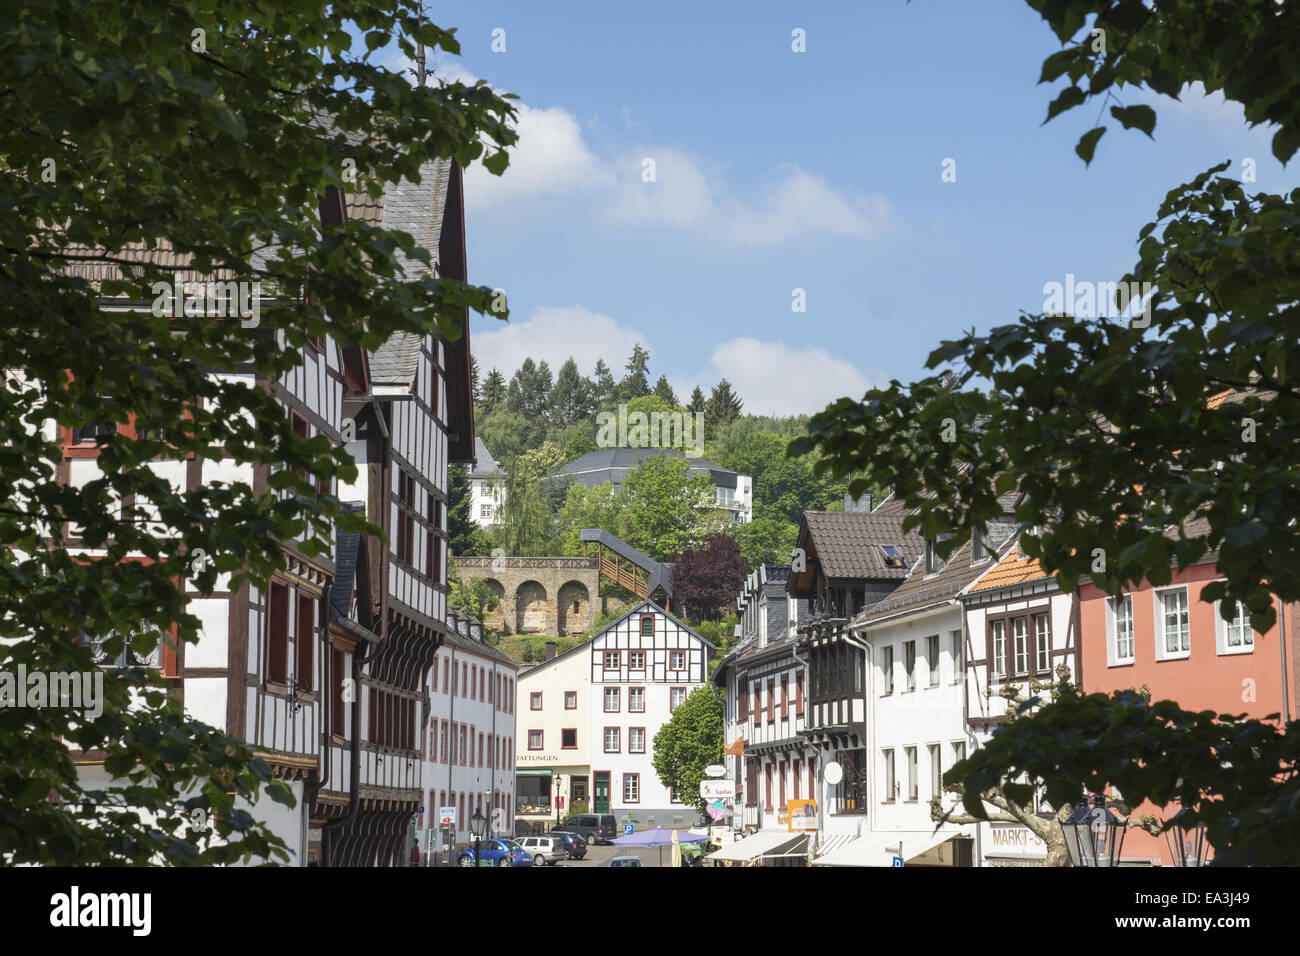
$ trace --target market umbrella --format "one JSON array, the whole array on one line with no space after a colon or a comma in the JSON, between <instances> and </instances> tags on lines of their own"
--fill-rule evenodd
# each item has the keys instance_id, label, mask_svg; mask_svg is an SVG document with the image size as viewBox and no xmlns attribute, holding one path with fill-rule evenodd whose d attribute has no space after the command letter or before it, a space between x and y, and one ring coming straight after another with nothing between
<instances>
[{"instance_id":1,"label":"market umbrella","mask_svg":"<svg viewBox=\"0 0 1300 956\"><path fill-rule=\"evenodd\" d=\"M680 831L669 828L657 827L617 838L611 841L614 845L625 846L635 846L662 847L676 842L683 843L697 843L709 840L708 834L701 835L687 831ZM662 866L662 850L659 857Z\"/></svg>"}]
</instances>

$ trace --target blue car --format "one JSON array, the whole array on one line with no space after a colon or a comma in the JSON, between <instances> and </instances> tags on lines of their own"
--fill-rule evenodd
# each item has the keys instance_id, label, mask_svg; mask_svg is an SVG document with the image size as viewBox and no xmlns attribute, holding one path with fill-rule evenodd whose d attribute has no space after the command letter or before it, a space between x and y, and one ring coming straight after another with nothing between
<instances>
[{"instance_id":1,"label":"blue car","mask_svg":"<svg viewBox=\"0 0 1300 956\"><path fill-rule=\"evenodd\" d=\"M533 862L532 858L523 848L513 841L500 839L486 839L481 842L479 857L479 865L500 867L521 866L531 866ZM457 857L458 866L473 867L475 863L475 852L473 847L461 852Z\"/></svg>"}]
</instances>

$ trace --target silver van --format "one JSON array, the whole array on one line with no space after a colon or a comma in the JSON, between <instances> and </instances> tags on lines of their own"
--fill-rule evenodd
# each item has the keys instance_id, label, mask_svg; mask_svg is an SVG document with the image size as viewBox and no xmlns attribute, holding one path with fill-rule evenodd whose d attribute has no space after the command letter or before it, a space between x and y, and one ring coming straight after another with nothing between
<instances>
[{"instance_id":1,"label":"silver van","mask_svg":"<svg viewBox=\"0 0 1300 956\"><path fill-rule=\"evenodd\" d=\"M553 836L529 836L516 839L523 850L533 857L534 866L546 865L553 866L558 862L568 858L568 854L561 839Z\"/></svg>"}]
</instances>

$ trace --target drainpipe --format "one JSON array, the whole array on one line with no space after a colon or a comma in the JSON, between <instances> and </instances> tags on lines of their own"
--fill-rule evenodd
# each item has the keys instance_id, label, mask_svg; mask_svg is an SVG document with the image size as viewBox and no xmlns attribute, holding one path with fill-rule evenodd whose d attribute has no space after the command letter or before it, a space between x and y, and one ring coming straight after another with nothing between
<instances>
[{"instance_id":1,"label":"drainpipe","mask_svg":"<svg viewBox=\"0 0 1300 956\"><path fill-rule=\"evenodd\" d=\"M978 739L971 728L969 708L969 695L967 667L962 667L962 696L963 730L970 743L970 756L977 749ZM974 867L983 867L982 846L983 825L977 821L975 829ZM958 601L961 611L961 650L963 658L963 666L968 642L968 624L965 604ZM1051 612L1051 605L1049 600L1049 615Z\"/></svg>"},{"instance_id":2,"label":"drainpipe","mask_svg":"<svg viewBox=\"0 0 1300 956\"><path fill-rule=\"evenodd\" d=\"M872 666L872 645L863 639L854 635L850 625L846 630L845 641L850 646L860 648L864 653L863 682L864 724L864 766L861 772L865 774L867 779L867 791L863 794L867 804L867 814L868 830L873 829L874 813L874 802L871 798L873 774L868 769L873 760L875 748L875 722L868 713L868 702L873 700L870 689Z\"/></svg>"},{"instance_id":3,"label":"drainpipe","mask_svg":"<svg viewBox=\"0 0 1300 956\"><path fill-rule=\"evenodd\" d=\"M1289 718L1290 712L1287 673L1286 628L1285 614L1286 604L1278 597L1278 613L1280 644L1281 662L1282 722L1284 727Z\"/></svg>"},{"instance_id":4,"label":"drainpipe","mask_svg":"<svg viewBox=\"0 0 1300 956\"><path fill-rule=\"evenodd\" d=\"M450 696L448 728L448 735L449 753L447 771L448 786L447 791L449 799L454 806L452 778L453 769L457 752L456 747L457 736L454 720L455 702L458 685L458 672L456 666L456 647L453 643L451 649L450 666L452 670L449 686ZM455 846L460 825L458 819L452 835L453 852Z\"/></svg>"}]
</instances>

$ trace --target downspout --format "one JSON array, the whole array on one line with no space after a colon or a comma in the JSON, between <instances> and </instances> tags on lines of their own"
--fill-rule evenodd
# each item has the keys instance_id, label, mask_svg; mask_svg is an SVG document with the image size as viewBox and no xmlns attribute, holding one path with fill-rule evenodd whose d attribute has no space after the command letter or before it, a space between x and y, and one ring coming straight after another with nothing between
<instances>
[{"instance_id":1,"label":"downspout","mask_svg":"<svg viewBox=\"0 0 1300 956\"><path fill-rule=\"evenodd\" d=\"M978 739L970 725L968 677L966 663L963 658L962 676L962 694L963 730L970 743L970 755L973 755L978 746ZM964 659L969 643L968 621L965 605L958 599L958 603L961 608L961 649ZM977 821L975 829L974 867L983 867L982 844L983 824Z\"/></svg>"},{"instance_id":2,"label":"downspout","mask_svg":"<svg viewBox=\"0 0 1300 956\"><path fill-rule=\"evenodd\" d=\"M454 807L452 776L457 751L454 718L455 703L458 680L458 674L455 658L457 647L453 644L451 648L450 666L452 670L449 687L450 693L449 716L448 723L449 751L447 771L448 786L447 791L449 801ZM452 835L453 852L456 845L460 824L458 819Z\"/></svg>"},{"instance_id":3,"label":"downspout","mask_svg":"<svg viewBox=\"0 0 1300 956\"><path fill-rule=\"evenodd\" d=\"M872 645L855 635L850 624L846 629L845 642L851 646L861 649L864 653L863 677L864 731L864 766L861 772L866 775L868 791L863 795L867 803L867 829L871 831L874 815L874 804L870 797L871 782L875 775L867 770L873 761L875 736L875 722L868 713L868 701L872 699L870 695L870 680L872 656Z\"/></svg>"},{"instance_id":4,"label":"downspout","mask_svg":"<svg viewBox=\"0 0 1300 956\"><path fill-rule=\"evenodd\" d=\"M1281 663L1282 723L1284 728L1290 718L1289 699L1287 673L1286 628L1286 621L1285 616L1286 606L1279 596L1278 601L1278 611Z\"/></svg>"}]
</instances>

